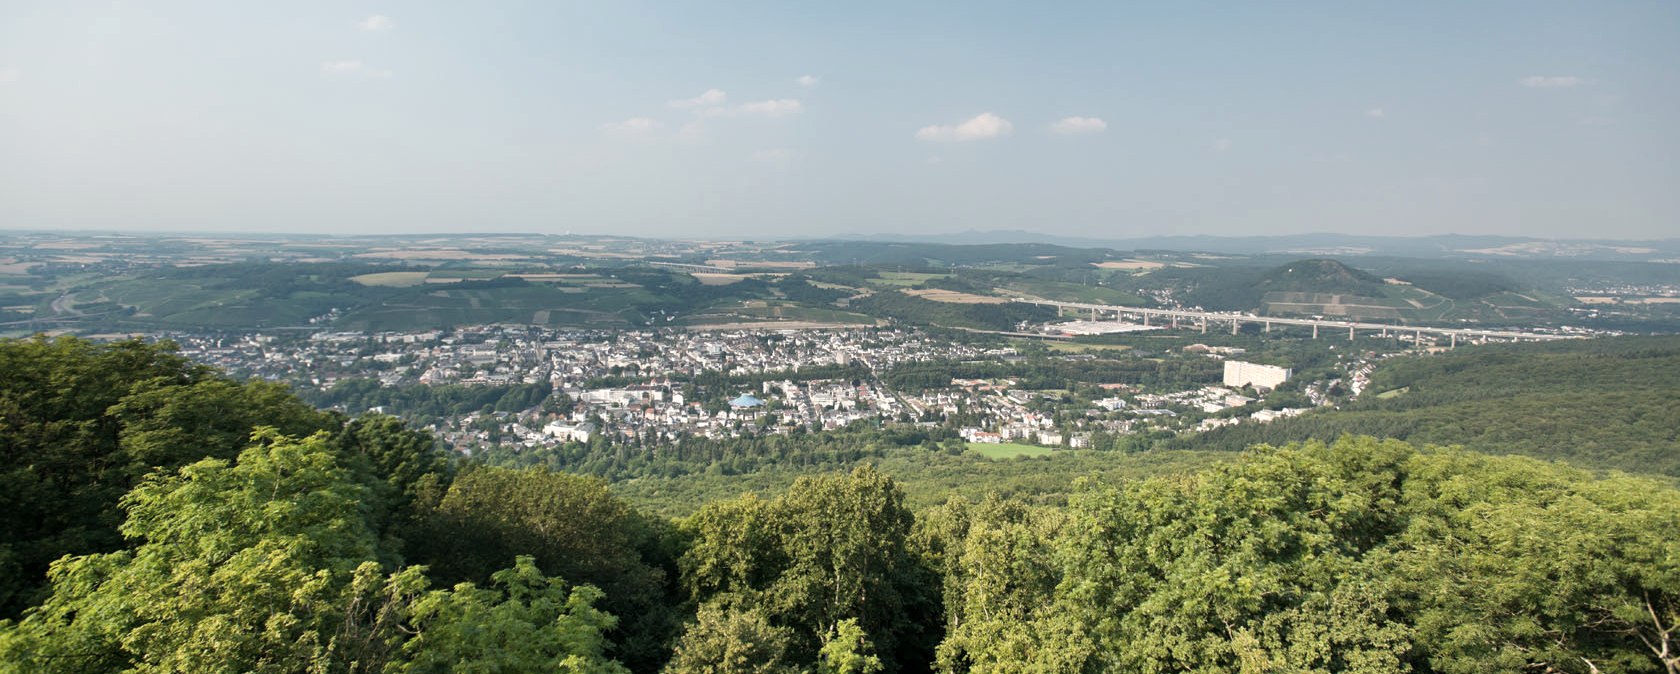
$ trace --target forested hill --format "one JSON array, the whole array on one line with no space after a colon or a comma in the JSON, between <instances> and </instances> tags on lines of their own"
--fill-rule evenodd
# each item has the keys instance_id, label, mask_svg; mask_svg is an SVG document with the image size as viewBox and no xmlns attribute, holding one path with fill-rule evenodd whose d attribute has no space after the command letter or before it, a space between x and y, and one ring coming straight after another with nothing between
<instances>
[{"instance_id":1,"label":"forested hill","mask_svg":"<svg viewBox=\"0 0 1680 674\"><path fill-rule=\"evenodd\" d=\"M1270 270L1261 276L1256 286L1260 292L1276 291L1370 295L1380 293L1384 284L1382 279L1332 259L1306 259L1289 263Z\"/></svg>"},{"instance_id":2,"label":"forested hill","mask_svg":"<svg viewBox=\"0 0 1680 674\"><path fill-rule=\"evenodd\" d=\"M642 513L591 477L453 463L426 437L387 417L347 418L315 411L273 385L235 381L140 341L100 345L67 338L0 343L0 674L264 672L297 673L825 674L1083 672L1675 672L1680 661L1680 491L1664 480L1590 473L1549 463L1364 438L1254 449L1192 474L1081 486L1066 507L1035 507L995 495L914 511L897 480L870 466L802 478L782 493L723 498L676 522Z\"/></svg>"},{"instance_id":3,"label":"forested hill","mask_svg":"<svg viewBox=\"0 0 1680 674\"><path fill-rule=\"evenodd\" d=\"M1483 452L1563 460L1583 466L1680 476L1680 336L1603 338L1587 340L1463 347L1444 354L1390 359L1379 366L1360 400L1342 409L1321 411L1271 423L1233 426L1174 441L1172 445L1235 451L1256 443L1282 443L1311 439L1332 440L1344 434L1374 435L1435 444L1459 444Z\"/></svg>"}]
</instances>

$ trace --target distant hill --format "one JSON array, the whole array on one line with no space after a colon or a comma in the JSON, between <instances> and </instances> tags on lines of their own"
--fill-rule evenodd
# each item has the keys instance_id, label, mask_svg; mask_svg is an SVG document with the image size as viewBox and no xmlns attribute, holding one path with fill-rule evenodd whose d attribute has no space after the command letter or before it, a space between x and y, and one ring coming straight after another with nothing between
<instances>
[{"instance_id":1,"label":"distant hill","mask_svg":"<svg viewBox=\"0 0 1680 674\"><path fill-rule=\"evenodd\" d=\"M1163 271L1160 275L1182 279L1190 288L1181 299L1187 304L1222 311L1251 311L1263 308L1268 295L1278 293L1308 296L1380 296L1385 282L1380 278L1333 259L1303 259L1270 268L1250 267L1230 267Z\"/></svg>"},{"instance_id":2,"label":"distant hill","mask_svg":"<svg viewBox=\"0 0 1680 674\"><path fill-rule=\"evenodd\" d=\"M1308 439L1334 440L1345 434L1376 434L1417 443L1460 444L1477 451L1563 460L1587 467L1680 476L1680 374L1680 336L1603 338L1590 340L1462 347L1447 354L1386 360L1372 376L1370 386L1357 402L1343 409L1318 411L1268 424L1242 424L1168 442L1167 447L1238 450L1257 443L1279 444Z\"/></svg>"},{"instance_id":3,"label":"distant hill","mask_svg":"<svg viewBox=\"0 0 1680 674\"><path fill-rule=\"evenodd\" d=\"M848 235L834 238L856 241L913 243L1014 244L1049 244L1073 247L1093 247L1129 251L1184 251L1244 255L1290 254L1399 256L1432 259L1545 260L1659 260L1680 257L1680 239L1633 240L1589 239L1557 239L1493 235L1369 236L1332 233L1315 233L1265 236L1166 235L1162 236L1065 236L1018 230L969 231L952 233L911 235L890 234Z\"/></svg>"},{"instance_id":4,"label":"distant hill","mask_svg":"<svg viewBox=\"0 0 1680 674\"><path fill-rule=\"evenodd\" d=\"M1257 284L1257 289L1263 292L1284 292L1327 293L1361 295L1379 295L1382 291L1385 282L1380 278L1332 259L1306 259L1279 266L1265 273Z\"/></svg>"}]
</instances>

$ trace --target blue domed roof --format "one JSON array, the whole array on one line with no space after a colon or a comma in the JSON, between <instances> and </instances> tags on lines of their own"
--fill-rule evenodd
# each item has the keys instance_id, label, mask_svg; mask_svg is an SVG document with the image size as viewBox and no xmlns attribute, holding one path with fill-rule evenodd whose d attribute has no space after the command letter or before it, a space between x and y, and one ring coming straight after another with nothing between
<instances>
[{"instance_id":1,"label":"blue domed roof","mask_svg":"<svg viewBox=\"0 0 1680 674\"><path fill-rule=\"evenodd\" d=\"M762 406L764 401L751 395L742 395L728 403L733 407L741 408Z\"/></svg>"}]
</instances>

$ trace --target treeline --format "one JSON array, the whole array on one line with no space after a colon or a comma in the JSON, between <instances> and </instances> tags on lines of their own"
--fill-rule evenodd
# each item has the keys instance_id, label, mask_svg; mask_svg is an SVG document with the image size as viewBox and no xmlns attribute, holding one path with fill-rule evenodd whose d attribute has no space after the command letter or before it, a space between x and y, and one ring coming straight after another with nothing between
<instances>
[{"instance_id":1,"label":"treeline","mask_svg":"<svg viewBox=\"0 0 1680 674\"><path fill-rule=\"evenodd\" d=\"M1603 478L1527 459L1490 457L1448 450L1420 450L1404 442L1351 438L1328 444L1258 448L1238 461L1196 474L1086 490L1064 510L1032 510L1004 500L951 504L920 517L917 530L944 579L945 633L935 667L945 672L1248 671L1343 672L1672 672L1679 665L1680 579L1674 572L1680 493L1665 483L1626 477Z\"/></svg>"},{"instance_id":2,"label":"treeline","mask_svg":"<svg viewBox=\"0 0 1680 674\"><path fill-rule=\"evenodd\" d=\"M772 673L1215 671L1390 672L1659 672L1680 667L1680 492L1669 483L1367 438L1256 450L1188 475L1081 486L1065 508L1034 507L1006 497L959 498L917 514L897 480L870 466L797 479L785 492L717 500L678 522L643 514L589 476L449 463L426 438L386 416L356 420L314 411L270 384L234 382L140 341L102 345L68 340L0 341L0 447L8 506L0 525L6 606L0 625L0 673L231 672L317 673L546 672L711 674Z\"/></svg>"},{"instance_id":3,"label":"treeline","mask_svg":"<svg viewBox=\"0 0 1680 674\"><path fill-rule=\"evenodd\" d=\"M808 278L801 276L790 276L782 279L775 287L781 291L789 300L803 305L820 307L832 305L839 300L855 293L851 291L831 288L824 288L813 285Z\"/></svg>"},{"instance_id":4,"label":"treeline","mask_svg":"<svg viewBox=\"0 0 1680 674\"><path fill-rule=\"evenodd\" d=\"M1323 411L1265 424L1240 424L1169 442L1167 447L1236 450L1258 443L1278 444L1313 439L1328 441L1346 434L1376 435L1423 443L1458 444L1480 451L1570 461L1584 466L1680 476L1680 384L1680 337L1625 337L1532 344L1513 344L1461 347L1449 353L1387 360L1373 373L1367 392L1344 409Z\"/></svg>"},{"instance_id":5,"label":"treeline","mask_svg":"<svg viewBox=\"0 0 1680 674\"><path fill-rule=\"evenodd\" d=\"M614 483L646 477L671 478L697 474L739 476L775 467L820 471L849 467L863 460L877 459L896 449L915 447L925 451L961 451L966 448L950 429L899 426L877 429L867 422L857 422L845 429L814 434L798 430L788 435L759 434L733 438L686 437L673 441L641 444L592 442L515 449L491 449L481 458L485 464L520 468L531 467L596 476Z\"/></svg>"},{"instance_id":6,"label":"treeline","mask_svg":"<svg viewBox=\"0 0 1680 674\"><path fill-rule=\"evenodd\" d=\"M409 384L390 387L382 386L377 379L354 378L341 380L325 390L303 388L297 393L306 403L323 408L338 408L357 415L375 408L383 408L385 413L411 420L428 421L461 416L475 412L517 412L540 406L554 391L549 384L518 384L503 386L486 386Z\"/></svg>"},{"instance_id":7,"label":"treeline","mask_svg":"<svg viewBox=\"0 0 1680 674\"><path fill-rule=\"evenodd\" d=\"M1006 331L1012 330L1023 321L1044 321L1054 317L1054 310L1047 307L1011 303L971 304L931 301L896 291L881 291L853 301L851 308L872 316L888 318L909 325L930 325Z\"/></svg>"}]
</instances>

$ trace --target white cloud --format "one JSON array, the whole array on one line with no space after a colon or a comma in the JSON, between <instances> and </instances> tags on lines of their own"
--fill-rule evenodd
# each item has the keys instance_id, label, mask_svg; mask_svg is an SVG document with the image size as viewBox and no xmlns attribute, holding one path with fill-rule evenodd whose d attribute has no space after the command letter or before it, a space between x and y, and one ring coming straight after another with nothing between
<instances>
[{"instance_id":1,"label":"white cloud","mask_svg":"<svg viewBox=\"0 0 1680 674\"><path fill-rule=\"evenodd\" d=\"M1050 125L1050 130L1055 133L1067 135L1094 133L1106 130L1107 126L1105 121L1096 117L1086 117L1072 116L1060 120Z\"/></svg>"},{"instance_id":2,"label":"white cloud","mask_svg":"<svg viewBox=\"0 0 1680 674\"><path fill-rule=\"evenodd\" d=\"M755 152L751 155L751 159L756 162L771 164L785 164L797 158L797 153L788 148L770 148Z\"/></svg>"},{"instance_id":3,"label":"white cloud","mask_svg":"<svg viewBox=\"0 0 1680 674\"><path fill-rule=\"evenodd\" d=\"M818 84L821 80L817 76L806 74L795 79L795 82L800 86L809 88Z\"/></svg>"},{"instance_id":4,"label":"white cloud","mask_svg":"<svg viewBox=\"0 0 1680 674\"><path fill-rule=\"evenodd\" d=\"M674 139L683 143L699 143L707 140L707 131L704 123L700 120L696 119L687 122L680 126L674 135Z\"/></svg>"},{"instance_id":5,"label":"white cloud","mask_svg":"<svg viewBox=\"0 0 1680 674\"><path fill-rule=\"evenodd\" d=\"M780 117L802 112L803 106L799 99L776 99L772 100L750 102L728 107L721 106L709 107L695 111L703 117L739 117L748 116L771 117Z\"/></svg>"},{"instance_id":6,"label":"white cloud","mask_svg":"<svg viewBox=\"0 0 1680 674\"><path fill-rule=\"evenodd\" d=\"M1211 148L1216 152L1225 152L1231 149L1232 145L1232 140L1225 138L1217 139L1212 143Z\"/></svg>"},{"instance_id":7,"label":"white cloud","mask_svg":"<svg viewBox=\"0 0 1680 674\"><path fill-rule=\"evenodd\" d=\"M1534 75L1520 78L1519 85L1530 88L1571 88L1584 83L1584 79L1574 76L1551 76Z\"/></svg>"},{"instance_id":8,"label":"white cloud","mask_svg":"<svg viewBox=\"0 0 1680 674\"><path fill-rule=\"evenodd\" d=\"M375 32L380 32L389 30L394 27L394 22L390 17L383 15L375 14L367 17L356 24L357 28L364 31Z\"/></svg>"},{"instance_id":9,"label":"white cloud","mask_svg":"<svg viewBox=\"0 0 1680 674\"><path fill-rule=\"evenodd\" d=\"M373 68L360 60L325 61L321 65L321 70L325 73L338 76L349 77L376 78L389 78L392 73L388 70Z\"/></svg>"},{"instance_id":10,"label":"white cloud","mask_svg":"<svg viewBox=\"0 0 1680 674\"><path fill-rule=\"evenodd\" d=\"M759 115L771 117L777 117L802 112L802 103L796 99L777 99L754 102L749 102L738 107L738 114L745 115Z\"/></svg>"},{"instance_id":11,"label":"white cloud","mask_svg":"<svg viewBox=\"0 0 1680 674\"><path fill-rule=\"evenodd\" d=\"M673 108L682 109L703 108L721 105L727 100L727 95L724 91L717 89L710 89L693 98L668 101L668 105Z\"/></svg>"},{"instance_id":12,"label":"white cloud","mask_svg":"<svg viewBox=\"0 0 1680 674\"><path fill-rule=\"evenodd\" d=\"M1374 107L1365 111L1365 116L1372 118L1383 118L1387 115L1382 107Z\"/></svg>"},{"instance_id":13,"label":"white cloud","mask_svg":"<svg viewBox=\"0 0 1680 674\"><path fill-rule=\"evenodd\" d=\"M986 112L955 125L932 125L921 128L915 134L916 140L942 142L959 142L994 138L1006 135L1012 132L1013 126L1009 121L990 112Z\"/></svg>"},{"instance_id":14,"label":"white cloud","mask_svg":"<svg viewBox=\"0 0 1680 674\"><path fill-rule=\"evenodd\" d=\"M601 126L603 130L617 135L634 136L643 136L659 129L663 126L659 121L646 117L634 117L622 121L608 123Z\"/></svg>"},{"instance_id":15,"label":"white cloud","mask_svg":"<svg viewBox=\"0 0 1680 674\"><path fill-rule=\"evenodd\" d=\"M0 85L11 84L19 81L22 77L22 73L20 69L16 67L5 67L0 69Z\"/></svg>"}]
</instances>

